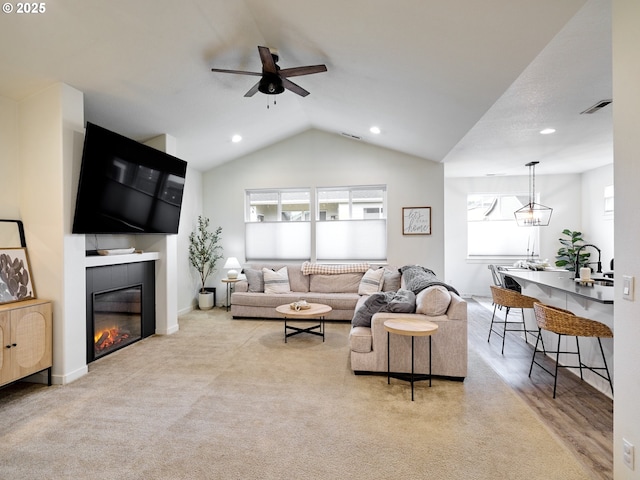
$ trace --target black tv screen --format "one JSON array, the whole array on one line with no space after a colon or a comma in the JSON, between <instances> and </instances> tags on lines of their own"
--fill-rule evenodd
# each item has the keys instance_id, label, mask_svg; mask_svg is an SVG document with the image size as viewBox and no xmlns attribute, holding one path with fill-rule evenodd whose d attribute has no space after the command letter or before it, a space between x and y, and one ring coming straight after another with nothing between
<instances>
[{"instance_id":1,"label":"black tv screen","mask_svg":"<svg viewBox=\"0 0 640 480\"><path fill-rule=\"evenodd\" d=\"M177 234L178 230L187 166L185 161L88 122L86 131L72 233L87 234Z\"/></svg>"}]
</instances>

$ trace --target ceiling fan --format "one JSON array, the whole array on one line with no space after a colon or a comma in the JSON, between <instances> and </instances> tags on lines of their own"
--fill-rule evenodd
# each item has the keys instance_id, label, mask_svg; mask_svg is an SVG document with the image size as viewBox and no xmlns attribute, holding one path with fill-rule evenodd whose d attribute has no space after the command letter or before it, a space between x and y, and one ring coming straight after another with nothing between
<instances>
[{"instance_id":1,"label":"ceiling fan","mask_svg":"<svg viewBox=\"0 0 640 480\"><path fill-rule=\"evenodd\" d=\"M319 65L305 66L282 69L277 65L279 57L276 51L263 46L258 46L258 49L262 64L262 73L236 70L232 70L212 68L213 72L231 73L236 74L257 76L261 77L260 81L253 86L244 96L249 98L259 91L265 94L271 95L275 95L283 93L285 88L305 98L310 92L289 80L289 77L300 76L328 71L325 64Z\"/></svg>"}]
</instances>

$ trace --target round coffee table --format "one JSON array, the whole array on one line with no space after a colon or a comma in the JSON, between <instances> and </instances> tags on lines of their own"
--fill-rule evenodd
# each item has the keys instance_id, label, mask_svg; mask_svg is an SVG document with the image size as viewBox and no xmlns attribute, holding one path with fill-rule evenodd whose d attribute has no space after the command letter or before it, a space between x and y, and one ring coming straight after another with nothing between
<instances>
[{"instance_id":1,"label":"round coffee table","mask_svg":"<svg viewBox=\"0 0 640 480\"><path fill-rule=\"evenodd\" d=\"M285 343L287 343L287 338L302 333L309 333L315 335L321 336L324 343L325 319L325 315L332 311L331 307L327 305L315 303L308 303L308 309L295 310L290 304L281 305L275 308L277 312L284 316L284 323ZM319 323L307 328L302 328L286 324L288 320L305 321L318 320ZM288 330L293 330L289 334Z\"/></svg>"},{"instance_id":2,"label":"round coffee table","mask_svg":"<svg viewBox=\"0 0 640 480\"><path fill-rule=\"evenodd\" d=\"M391 377L411 382L411 400L414 401L414 382L428 379L430 387L432 374L431 368L432 360L432 351L431 336L437 332L438 325L429 321L413 318L397 318L384 321L384 327L387 332L387 349L388 385ZM400 373L391 374L390 370L390 333L406 336L411 336L411 372L410 376ZM429 336L429 374L414 374L414 336Z\"/></svg>"}]
</instances>

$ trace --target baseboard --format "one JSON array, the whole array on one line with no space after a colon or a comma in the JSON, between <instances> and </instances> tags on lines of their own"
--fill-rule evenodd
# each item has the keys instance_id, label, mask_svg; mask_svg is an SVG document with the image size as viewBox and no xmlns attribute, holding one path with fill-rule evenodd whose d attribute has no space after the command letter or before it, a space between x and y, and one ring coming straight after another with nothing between
<instances>
[{"instance_id":1,"label":"baseboard","mask_svg":"<svg viewBox=\"0 0 640 480\"><path fill-rule=\"evenodd\" d=\"M82 377L87 374L89 370L87 365L72 372L62 375L52 374L52 384L59 385L64 385L72 382Z\"/></svg>"}]
</instances>

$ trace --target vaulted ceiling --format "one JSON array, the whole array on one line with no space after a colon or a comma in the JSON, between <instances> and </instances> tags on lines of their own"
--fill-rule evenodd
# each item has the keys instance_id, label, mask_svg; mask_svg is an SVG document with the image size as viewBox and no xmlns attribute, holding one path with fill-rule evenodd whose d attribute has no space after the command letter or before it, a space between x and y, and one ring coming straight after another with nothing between
<instances>
[{"instance_id":1,"label":"vaulted ceiling","mask_svg":"<svg viewBox=\"0 0 640 480\"><path fill-rule=\"evenodd\" d=\"M611 105L592 115L578 115L599 100L611 98L611 36L609 0L399 0L325 0L321 2L306 0L57 0L44 2L46 12L35 14L4 13L0 17L0 96L19 101L59 81L85 92L85 119L141 141L164 132L178 138L178 155L202 171L313 127L445 164L447 176L471 176L493 174L526 175L525 162L540 160L539 174L583 171L612 162ZM326 63L328 72L293 79L312 94L304 98L288 91L275 97L259 93L250 98L243 97L258 77L210 72L212 68L261 71L257 45L278 48L280 68ZM545 127L555 127L556 134L541 136L538 132ZM240 144L230 141L234 133L244 137ZM382 132L374 136L368 128L378 125Z\"/></svg>"}]
</instances>

